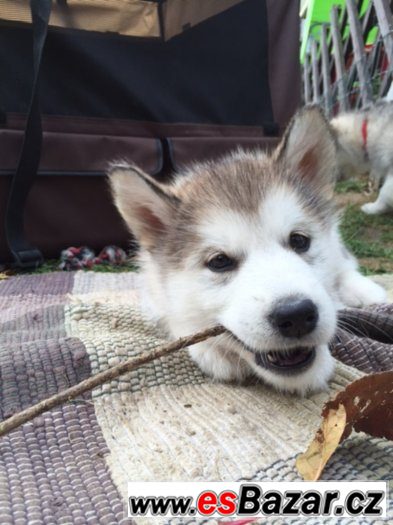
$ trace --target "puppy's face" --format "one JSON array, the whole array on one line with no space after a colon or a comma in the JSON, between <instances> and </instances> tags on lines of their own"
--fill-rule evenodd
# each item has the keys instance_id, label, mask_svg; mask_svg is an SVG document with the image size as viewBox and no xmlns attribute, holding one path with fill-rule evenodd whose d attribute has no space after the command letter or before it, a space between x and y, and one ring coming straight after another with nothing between
<instances>
[{"instance_id":1,"label":"puppy's face","mask_svg":"<svg viewBox=\"0 0 393 525\"><path fill-rule=\"evenodd\" d=\"M344 113L332 119L330 123L331 127L334 131L337 142L337 162L340 174L340 178L347 179L368 173L369 169L367 157L365 154L361 130L363 121L363 116L350 113Z\"/></svg>"},{"instance_id":2,"label":"puppy's face","mask_svg":"<svg viewBox=\"0 0 393 525\"><path fill-rule=\"evenodd\" d=\"M301 113L293 122L282 143L270 158L262 153L238 152L217 162L194 165L170 187L163 187L134 167L115 165L111 178L115 202L130 228L141 244L147 277L151 280L154 299L174 336L183 336L205 327L221 324L228 329L228 334L193 348L192 354L203 369L219 379L239 379L251 372L280 389L301 392L322 387L331 374L334 363L326 347L336 328L335 275L335 252L339 247L336 223L331 203L331 185L334 178L334 145L328 126L317 110L308 110Z\"/></svg>"}]
</instances>

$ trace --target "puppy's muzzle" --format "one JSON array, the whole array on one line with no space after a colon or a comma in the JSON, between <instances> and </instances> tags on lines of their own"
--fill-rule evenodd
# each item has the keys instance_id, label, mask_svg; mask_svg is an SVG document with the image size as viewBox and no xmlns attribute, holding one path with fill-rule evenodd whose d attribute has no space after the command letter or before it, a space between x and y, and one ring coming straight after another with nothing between
<instances>
[{"instance_id":1,"label":"puppy's muzzle","mask_svg":"<svg viewBox=\"0 0 393 525\"><path fill-rule=\"evenodd\" d=\"M317 306L309 299L304 299L288 298L278 304L269 316L269 323L283 336L289 338L300 338L305 336L312 332L317 326L319 316Z\"/></svg>"}]
</instances>

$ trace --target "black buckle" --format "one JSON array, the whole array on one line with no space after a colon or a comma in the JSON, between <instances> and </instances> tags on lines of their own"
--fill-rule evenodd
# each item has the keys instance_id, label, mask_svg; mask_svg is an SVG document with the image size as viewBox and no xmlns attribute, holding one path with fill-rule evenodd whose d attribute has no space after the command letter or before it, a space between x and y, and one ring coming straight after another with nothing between
<instances>
[{"instance_id":1,"label":"black buckle","mask_svg":"<svg viewBox=\"0 0 393 525\"><path fill-rule=\"evenodd\" d=\"M15 266L22 269L35 269L39 267L43 264L44 260L42 253L36 248L31 248L29 249L16 251L12 250L12 254L15 259Z\"/></svg>"}]
</instances>

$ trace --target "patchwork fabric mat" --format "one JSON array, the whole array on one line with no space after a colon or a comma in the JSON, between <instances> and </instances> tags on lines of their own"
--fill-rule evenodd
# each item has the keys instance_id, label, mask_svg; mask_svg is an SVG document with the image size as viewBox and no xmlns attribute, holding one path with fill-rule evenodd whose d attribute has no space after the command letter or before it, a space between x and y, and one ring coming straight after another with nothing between
<instances>
[{"instance_id":1,"label":"patchwork fabric mat","mask_svg":"<svg viewBox=\"0 0 393 525\"><path fill-rule=\"evenodd\" d=\"M218 384L205 377L183 351L150 363L101 387L73 402L52 410L0 439L0 524L36 525L43 524L129 524L126 514L127 481L299 480L294 459L305 448L319 426L321 409L328 397L365 373L393 369L393 305L372 310L352 311L351 325L339 331L331 350L339 362L328 392L304 398L279 394L255 381L243 386ZM0 283L0 361L1 383L0 415L3 419L122 360L163 344L165 336L140 313L140 277L134 273L92 273L78 272L14 277ZM393 476L393 443L354 433L335 454L323 475L324 480L391 480ZM268 523L335 523L378 524L381 520L303 518L291 520L273 517ZM154 519L153 523L172 523L168 520Z\"/></svg>"}]
</instances>

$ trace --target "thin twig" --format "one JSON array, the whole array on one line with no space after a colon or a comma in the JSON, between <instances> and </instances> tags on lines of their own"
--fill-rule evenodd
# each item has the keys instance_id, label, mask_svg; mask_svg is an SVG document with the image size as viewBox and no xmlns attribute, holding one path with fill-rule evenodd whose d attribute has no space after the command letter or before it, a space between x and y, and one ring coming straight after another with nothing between
<instances>
[{"instance_id":1,"label":"thin twig","mask_svg":"<svg viewBox=\"0 0 393 525\"><path fill-rule=\"evenodd\" d=\"M155 349L146 352L139 356L128 359L93 376L75 385L41 401L34 405L14 415L0 423L0 436L4 435L16 428L49 410L64 403L72 400L78 396L139 367L142 365L175 352L186 347L194 345L211 337L218 336L226 331L224 327L220 326L216 326L200 332L193 335L181 338L173 342Z\"/></svg>"}]
</instances>

